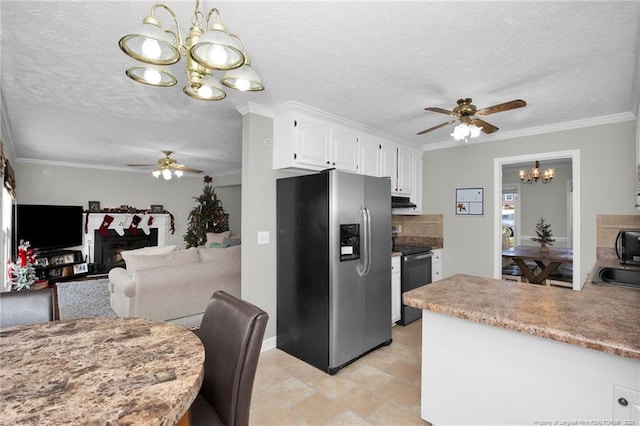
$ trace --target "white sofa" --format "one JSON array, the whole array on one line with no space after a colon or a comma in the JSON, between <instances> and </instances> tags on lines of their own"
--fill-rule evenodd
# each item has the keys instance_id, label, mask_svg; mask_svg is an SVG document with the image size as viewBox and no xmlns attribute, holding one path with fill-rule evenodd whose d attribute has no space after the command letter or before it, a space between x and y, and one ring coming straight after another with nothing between
<instances>
[{"instance_id":1,"label":"white sofa","mask_svg":"<svg viewBox=\"0 0 640 426\"><path fill-rule=\"evenodd\" d=\"M175 247L165 248L166 254L159 248L152 254L143 252L125 256L126 268L113 268L109 273L110 305L119 317L137 317L174 322L190 328L199 326L203 313L212 294L219 289L240 298L240 273L241 245L223 248L193 248L175 251Z\"/></svg>"}]
</instances>

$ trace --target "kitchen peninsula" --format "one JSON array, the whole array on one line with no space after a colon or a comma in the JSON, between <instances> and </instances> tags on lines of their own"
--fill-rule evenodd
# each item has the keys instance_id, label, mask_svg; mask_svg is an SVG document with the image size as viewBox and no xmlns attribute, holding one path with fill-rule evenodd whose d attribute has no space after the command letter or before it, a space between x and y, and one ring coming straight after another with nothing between
<instances>
[{"instance_id":1,"label":"kitchen peninsula","mask_svg":"<svg viewBox=\"0 0 640 426\"><path fill-rule=\"evenodd\" d=\"M631 419L639 411L640 369L640 290L587 284L582 291L576 291L458 274L436 283L403 294L403 303L423 310L422 329L422 418L434 424L532 424L536 421L559 421L566 420L603 421Z\"/></svg>"}]
</instances>

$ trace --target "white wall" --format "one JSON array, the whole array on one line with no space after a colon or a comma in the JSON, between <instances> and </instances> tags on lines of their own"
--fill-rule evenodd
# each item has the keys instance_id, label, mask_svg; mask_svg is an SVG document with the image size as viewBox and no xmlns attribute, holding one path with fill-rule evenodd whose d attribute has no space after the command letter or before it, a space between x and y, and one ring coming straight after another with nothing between
<instances>
[{"instance_id":1,"label":"white wall","mask_svg":"<svg viewBox=\"0 0 640 426\"><path fill-rule=\"evenodd\" d=\"M243 207L242 216L243 239L242 250L242 298L257 305L269 314L269 320L265 334L265 339L273 339L276 335L277 308L276 303L277 262L276 195L276 180L281 177L291 176L292 173L273 170L273 148L264 140L273 138L273 119L253 112L245 112L243 116L243 130L242 203ZM269 232L269 243L258 245L257 240L258 232Z\"/></svg>"},{"instance_id":2,"label":"white wall","mask_svg":"<svg viewBox=\"0 0 640 426\"><path fill-rule=\"evenodd\" d=\"M596 214L635 214L636 156L635 121L625 122L489 142L463 145L452 148L425 152L423 157L424 167L424 212L430 214L442 213L444 222L444 243L443 272L445 276L460 273L492 277L494 257L493 242L493 222L496 212L494 207L493 168L494 158L576 149L580 151L581 189L581 282L585 279L595 260L596 250ZM455 188L485 187L485 216L454 216Z\"/></svg>"},{"instance_id":3,"label":"white wall","mask_svg":"<svg viewBox=\"0 0 640 426\"><path fill-rule=\"evenodd\" d=\"M186 176L168 181L153 178L150 173L134 172L18 162L14 165L16 173L17 203L33 204L82 205L86 210L88 201L101 201L101 208L125 206L142 209L149 208L151 204L160 204L175 217L175 233L170 236L170 244L184 247L183 237L186 232L189 211L196 205L194 198L202 194L204 182L202 176ZM216 177L213 182L216 193L229 217L229 226L234 233L241 233L241 189L239 183L239 175Z\"/></svg>"}]
</instances>

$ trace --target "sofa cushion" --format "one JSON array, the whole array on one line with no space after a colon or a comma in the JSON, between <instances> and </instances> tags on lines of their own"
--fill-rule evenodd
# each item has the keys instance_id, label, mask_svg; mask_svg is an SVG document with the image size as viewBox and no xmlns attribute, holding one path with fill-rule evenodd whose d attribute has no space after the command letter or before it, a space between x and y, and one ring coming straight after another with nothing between
<instances>
[{"instance_id":1,"label":"sofa cushion","mask_svg":"<svg viewBox=\"0 0 640 426\"><path fill-rule=\"evenodd\" d=\"M234 246L239 245L241 244L241 240L240 236L235 236L233 235L228 238L226 238L223 240L223 244L227 244L229 246Z\"/></svg>"},{"instance_id":2,"label":"sofa cushion","mask_svg":"<svg viewBox=\"0 0 640 426\"><path fill-rule=\"evenodd\" d=\"M136 270L142 270L167 266L178 266L200 262L200 259L197 248L189 248L191 249L178 250L164 254L148 255L129 255L129 260L126 261L127 273L134 278Z\"/></svg>"},{"instance_id":3,"label":"sofa cushion","mask_svg":"<svg viewBox=\"0 0 640 426\"><path fill-rule=\"evenodd\" d=\"M199 248L198 251L201 263L222 262L229 261L235 257L237 257L241 249L241 246L235 246L222 249L217 249Z\"/></svg>"},{"instance_id":4,"label":"sofa cushion","mask_svg":"<svg viewBox=\"0 0 640 426\"><path fill-rule=\"evenodd\" d=\"M229 238L230 234L230 231L223 231L225 232L217 233L206 233L206 239L207 237L206 246L209 247L211 243L223 243L225 238Z\"/></svg>"},{"instance_id":5,"label":"sofa cushion","mask_svg":"<svg viewBox=\"0 0 640 426\"><path fill-rule=\"evenodd\" d=\"M172 252L176 250L175 244L170 246L155 246L139 248L140 249L127 250L120 252L120 254L125 262L133 255L157 255L166 254Z\"/></svg>"}]
</instances>

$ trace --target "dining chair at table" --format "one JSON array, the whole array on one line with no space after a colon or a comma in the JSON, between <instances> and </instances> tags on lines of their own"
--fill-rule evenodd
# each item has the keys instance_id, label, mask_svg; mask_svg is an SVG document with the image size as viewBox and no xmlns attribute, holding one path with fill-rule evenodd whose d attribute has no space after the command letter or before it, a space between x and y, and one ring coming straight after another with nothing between
<instances>
[{"instance_id":1,"label":"dining chair at table","mask_svg":"<svg viewBox=\"0 0 640 426\"><path fill-rule=\"evenodd\" d=\"M0 292L0 328L10 327L52 321L55 319L54 295L52 288L45 288L47 289Z\"/></svg>"},{"instance_id":2,"label":"dining chair at table","mask_svg":"<svg viewBox=\"0 0 640 426\"><path fill-rule=\"evenodd\" d=\"M205 310L198 334L205 348L204 379L199 393L189 411L189 425L218 425L241 426L248 425L252 390L262 343L268 319L268 314L256 306L235 297L223 291L217 291L213 295Z\"/></svg>"}]
</instances>

